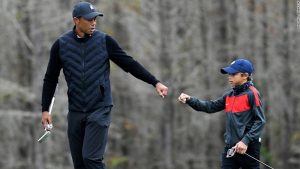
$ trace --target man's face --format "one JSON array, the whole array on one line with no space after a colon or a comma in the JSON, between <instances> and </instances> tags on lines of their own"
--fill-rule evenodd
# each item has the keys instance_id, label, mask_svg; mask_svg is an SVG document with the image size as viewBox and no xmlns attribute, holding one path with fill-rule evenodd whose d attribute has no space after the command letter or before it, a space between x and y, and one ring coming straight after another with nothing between
<instances>
[{"instance_id":1,"label":"man's face","mask_svg":"<svg viewBox=\"0 0 300 169\"><path fill-rule=\"evenodd\" d=\"M80 37L81 36L85 34L91 34L95 31L96 25L96 17L90 20L86 20L86 19L82 17L76 18L78 17L74 17L73 19L76 26L76 30Z\"/></svg>"},{"instance_id":2,"label":"man's face","mask_svg":"<svg viewBox=\"0 0 300 169\"><path fill-rule=\"evenodd\" d=\"M243 73L237 72L239 73L228 74L228 78L229 84L233 87L241 85L245 83L246 81L247 83L247 79L249 75L247 73Z\"/></svg>"}]
</instances>

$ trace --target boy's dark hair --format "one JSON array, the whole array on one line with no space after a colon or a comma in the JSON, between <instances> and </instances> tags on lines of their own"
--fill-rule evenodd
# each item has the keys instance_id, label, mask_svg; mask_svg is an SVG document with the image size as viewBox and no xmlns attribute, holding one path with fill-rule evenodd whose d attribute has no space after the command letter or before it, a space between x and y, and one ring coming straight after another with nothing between
<instances>
[{"instance_id":1,"label":"boy's dark hair","mask_svg":"<svg viewBox=\"0 0 300 169\"><path fill-rule=\"evenodd\" d=\"M252 81L253 80L251 76L250 75L247 77L247 81Z\"/></svg>"},{"instance_id":2,"label":"boy's dark hair","mask_svg":"<svg viewBox=\"0 0 300 169\"><path fill-rule=\"evenodd\" d=\"M242 73L241 72L242 76L248 75L247 80L248 81L252 81L253 80L251 75L253 74L246 73Z\"/></svg>"}]
</instances>

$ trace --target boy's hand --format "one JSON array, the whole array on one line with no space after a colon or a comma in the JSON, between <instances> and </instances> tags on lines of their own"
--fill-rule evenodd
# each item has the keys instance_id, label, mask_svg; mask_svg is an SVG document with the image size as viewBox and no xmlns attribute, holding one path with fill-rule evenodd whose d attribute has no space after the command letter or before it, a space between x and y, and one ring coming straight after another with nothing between
<instances>
[{"instance_id":1,"label":"boy's hand","mask_svg":"<svg viewBox=\"0 0 300 169\"><path fill-rule=\"evenodd\" d=\"M236 151L237 153L241 154L245 154L247 150L247 148L248 146L241 141L240 141L235 145Z\"/></svg>"},{"instance_id":2,"label":"boy's hand","mask_svg":"<svg viewBox=\"0 0 300 169\"><path fill-rule=\"evenodd\" d=\"M185 104L186 102L186 101L190 99L190 96L184 93L181 93L179 97L178 96L178 101Z\"/></svg>"}]
</instances>

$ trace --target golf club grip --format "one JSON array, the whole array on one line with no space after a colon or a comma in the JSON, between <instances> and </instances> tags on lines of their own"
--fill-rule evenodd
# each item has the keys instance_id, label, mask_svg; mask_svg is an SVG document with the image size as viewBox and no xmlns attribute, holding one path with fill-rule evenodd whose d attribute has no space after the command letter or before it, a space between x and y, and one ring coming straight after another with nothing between
<instances>
[{"instance_id":1,"label":"golf club grip","mask_svg":"<svg viewBox=\"0 0 300 169\"><path fill-rule=\"evenodd\" d=\"M55 98L53 95L49 109L49 113L51 116L52 109L54 104Z\"/></svg>"}]
</instances>

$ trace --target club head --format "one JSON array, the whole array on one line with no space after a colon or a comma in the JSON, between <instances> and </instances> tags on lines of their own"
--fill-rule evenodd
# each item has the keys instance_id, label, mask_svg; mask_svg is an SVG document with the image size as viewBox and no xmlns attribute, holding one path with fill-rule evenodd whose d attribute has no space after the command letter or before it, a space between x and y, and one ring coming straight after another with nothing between
<instances>
[{"instance_id":1,"label":"club head","mask_svg":"<svg viewBox=\"0 0 300 169\"><path fill-rule=\"evenodd\" d=\"M39 143L43 142L51 133L50 131L46 131L38 140Z\"/></svg>"},{"instance_id":2,"label":"club head","mask_svg":"<svg viewBox=\"0 0 300 169\"><path fill-rule=\"evenodd\" d=\"M230 148L232 149L228 149L227 153L226 158L230 158L234 156L236 151L235 147Z\"/></svg>"}]
</instances>

